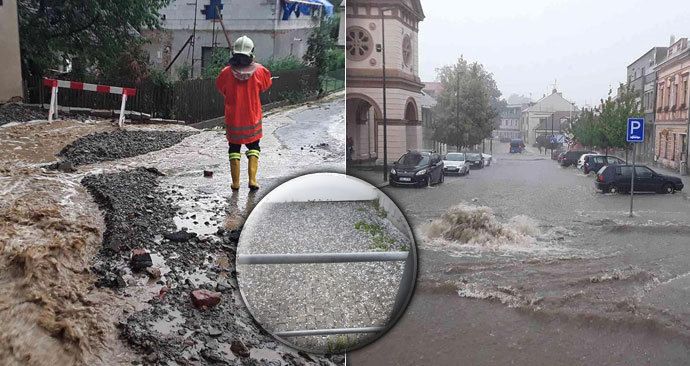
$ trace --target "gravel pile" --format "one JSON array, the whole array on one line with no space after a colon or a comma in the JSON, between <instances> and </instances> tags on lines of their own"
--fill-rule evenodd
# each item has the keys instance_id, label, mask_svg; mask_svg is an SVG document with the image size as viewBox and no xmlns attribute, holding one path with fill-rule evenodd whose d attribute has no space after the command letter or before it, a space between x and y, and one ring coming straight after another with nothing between
<instances>
[{"instance_id":1,"label":"gravel pile","mask_svg":"<svg viewBox=\"0 0 690 366\"><path fill-rule=\"evenodd\" d=\"M0 126L13 122L26 122L34 120L46 120L48 117L48 110L37 107L27 106L16 103L9 103L5 104L0 104ZM79 113L69 112L71 113L60 112L59 114L60 118L68 118L83 121L87 119L96 119L95 117L91 117L88 113Z\"/></svg>"},{"instance_id":2,"label":"gravel pile","mask_svg":"<svg viewBox=\"0 0 690 366\"><path fill-rule=\"evenodd\" d=\"M185 138L198 132L189 131L120 131L97 133L83 137L73 142L61 150L58 156L74 165L88 164L105 161L109 161L141 155L154 151L165 149L179 143Z\"/></svg>"},{"instance_id":3,"label":"gravel pile","mask_svg":"<svg viewBox=\"0 0 690 366\"><path fill-rule=\"evenodd\" d=\"M141 355L143 363L148 365L191 364L234 365L340 365L345 362L342 356L323 356L311 355L286 347L260 328L242 302L239 292L234 267L236 247L240 232L220 229L213 235L199 235L189 232L177 232L173 220L179 201L191 199L173 189L164 193L158 185L159 173L154 169L139 168L131 171L85 177L82 181L104 212L106 227L103 250L99 252L93 271L99 278L97 285L111 287L123 294L139 298L151 305L144 310L128 314L118 325L122 338ZM152 254L154 264L147 271L133 272L129 265L130 250L134 248L143 248ZM195 308L191 300L191 291L203 289L219 293L221 303L206 309ZM219 215L224 209L221 204Z\"/></svg>"}]
</instances>

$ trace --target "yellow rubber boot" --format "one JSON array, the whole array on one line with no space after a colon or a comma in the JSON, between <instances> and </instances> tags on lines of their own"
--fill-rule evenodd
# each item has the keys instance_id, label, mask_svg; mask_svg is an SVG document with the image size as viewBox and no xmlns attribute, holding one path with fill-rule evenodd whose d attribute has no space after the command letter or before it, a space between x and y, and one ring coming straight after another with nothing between
<instances>
[{"instance_id":1,"label":"yellow rubber boot","mask_svg":"<svg viewBox=\"0 0 690 366\"><path fill-rule=\"evenodd\" d=\"M259 151L257 150L248 150L246 154L248 159L248 174L249 180L248 185L250 190L255 190L260 189L256 179L258 169Z\"/></svg>"},{"instance_id":2,"label":"yellow rubber boot","mask_svg":"<svg viewBox=\"0 0 690 366\"><path fill-rule=\"evenodd\" d=\"M239 190L240 188L240 160L238 159L232 159L231 161L230 159L231 174L232 182L231 189L234 190Z\"/></svg>"}]
</instances>

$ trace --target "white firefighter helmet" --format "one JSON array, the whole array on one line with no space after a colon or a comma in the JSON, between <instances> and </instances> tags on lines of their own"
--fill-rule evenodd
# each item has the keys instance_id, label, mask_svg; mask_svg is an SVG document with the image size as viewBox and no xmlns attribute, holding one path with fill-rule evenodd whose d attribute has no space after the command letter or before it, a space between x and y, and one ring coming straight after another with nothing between
<instances>
[{"instance_id":1,"label":"white firefighter helmet","mask_svg":"<svg viewBox=\"0 0 690 366\"><path fill-rule=\"evenodd\" d=\"M252 40L245 35L240 37L234 42L233 51L234 54L243 54L249 56L253 56L254 44Z\"/></svg>"}]
</instances>

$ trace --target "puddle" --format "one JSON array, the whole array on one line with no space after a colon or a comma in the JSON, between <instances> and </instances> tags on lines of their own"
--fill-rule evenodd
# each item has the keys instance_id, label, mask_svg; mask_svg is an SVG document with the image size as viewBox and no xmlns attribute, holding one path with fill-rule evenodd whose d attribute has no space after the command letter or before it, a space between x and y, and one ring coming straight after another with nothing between
<instances>
[{"instance_id":1,"label":"puddle","mask_svg":"<svg viewBox=\"0 0 690 366\"><path fill-rule=\"evenodd\" d=\"M175 309L171 309L167 308L167 316L161 319L156 320L149 323L152 329L163 335L169 335L175 333L180 329L182 329L180 326L184 324L186 320L183 316L181 312Z\"/></svg>"}]
</instances>

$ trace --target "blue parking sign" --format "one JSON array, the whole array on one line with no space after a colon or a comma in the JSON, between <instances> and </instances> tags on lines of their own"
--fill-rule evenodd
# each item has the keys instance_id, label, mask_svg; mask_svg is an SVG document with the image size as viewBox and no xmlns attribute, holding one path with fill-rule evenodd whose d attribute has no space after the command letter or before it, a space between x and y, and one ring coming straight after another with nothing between
<instances>
[{"instance_id":1,"label":"blue parking sign","mask_svg":"<svg viewBox=\"0 0 690 366\"><path fill-rule=\"evenodd\" d=\"M626 137L626 141L634 143L640 143L644 141L644 118L629 118L627 121Z\"/></svg>"}]
</instances>

